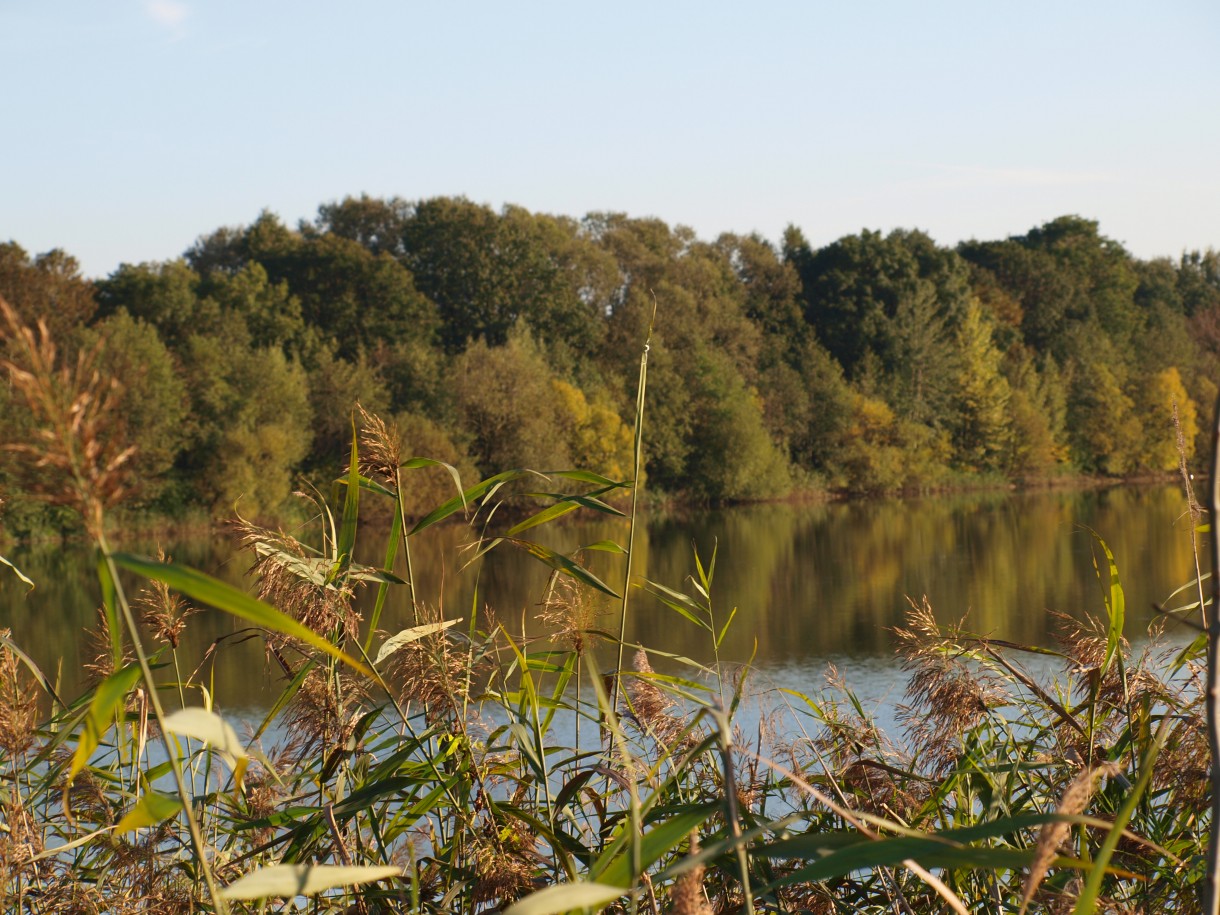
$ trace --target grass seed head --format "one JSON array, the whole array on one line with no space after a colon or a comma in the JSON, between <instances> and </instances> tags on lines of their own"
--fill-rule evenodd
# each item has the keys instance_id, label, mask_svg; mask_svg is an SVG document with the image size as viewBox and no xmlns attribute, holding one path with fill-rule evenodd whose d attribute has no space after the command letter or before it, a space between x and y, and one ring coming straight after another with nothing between
<instances>
[{"instance_id":1,"label":"grass seed head","mask_svg":"<svg viewBox=\"0 0 1220 915\"><path fill-rule=\"evenodd\" d=\"M379 417L366 411L363 406L357 405L361 419L360 446L360 468L365 475L374 478L379 477L394 485L398 469L403 464L401 438L398 427L395 423L388 424Z\"/></svg>"},{"instance_id":2,"label":"grass seed head","mask_svg":"<svg viewBox=\"0 0 1220 915\"><path fill-rule=\"evenodd\" d=\"M712 915L712 910L705 895L704 884L706 869L703 864L698 864L679 876L671 886L669 891L671 907L669 911L675 915ZM700 849L697 833L692 833L690 837L690 856L697 855Z\"/></svg>"},{"instance_id":3,"label":"grass seed head","mask_svg":"<svg viewBox=\"0 0 1220 915\"><path fill-rule=\"evenodd\" d=\"M6 646L0 646L0 746L11 761L22 757L34 744L37 738L38 712L38 689L32 677L14 652ZM0 634L7 638L11 636L11 630L0 628Z\"/></svg>"},{"instance_id":4,"label":"grass seed head","mask_svg":"<svg viewBox=\"0 0 1220 915\"><path fill-rule=\"evenodd\" d=\"M683 721L668 712L675 704L671 697L647 678L654 673L644 649L637 649L633 659L633 667L640 676L632 678L627 691L629 706L626 716L642 730L651 733L661 744L670 744L683 728Z\"/></svg>"},{"instance_id":5,"label":"grass seed head","mask_svg":"<svg viewBox=\"0 0 1220 915\"><path fill-rule=\"evenodd\" d=\"M163 582L154 580L147 583L133 603L140 608L142 621L156 640L176 649L186 625L187 618L198 612L198 608L190 607ZM157 557L160 562L170 561L163 550L158 548Z\"/></svg>"},{"instance_id":6,"label":"grass seed head","mask_svg":"<svg viewBox=\"0 0 1220 915\"><path fill-rule=\"evenodd\" d=\"M553 629L552 639L567 642L578 655L583 653L588 646L592 630L598 618L604 611L597 605L597 599L574 579L567 576L557 576L545 598L538 618Z\"/></svg>"},{"instance_id":7,"label":"grass seed head","mask_svg":"<svg viewBox=\"0 0 1220 915\"><path fill-rule=\"evenodd\" d=\"M90 535L96 539L102 535L104 510L118 503L129 491L129 465L136 449L127 442L126 425L121 408L122 385L99 368L106 342L103 338L71 359L60 353L43 320L34 330L24 323L7 301L0 297L0 337L7 339L9 357L0 361L0 370L6 371L12 388L22 397L35 419L34 430L23 440L11 441L2 447L29 459L22 488L29 494L50 503L69 506L80 514Z\"/></svg>"},{"instance_id":8,"label":"grass seed head","mask_svg":"<svg viewBox=\"0 0 1220 915\"><path fill-rule=\"evenodd\" d=\"M1021 911L1025 911L1046 875L1060 848L1070 833L1072 824L1065 822L1051 822L1043 825L1040 831L1033 862L1025 882ZM1055 812L1067 816L1079 815L1087 808L1099 782L1104 778L1118 773L1121 769L1116 763L1107 762L1082 770L1067 786Z\"/></svg>"}]
</instances>

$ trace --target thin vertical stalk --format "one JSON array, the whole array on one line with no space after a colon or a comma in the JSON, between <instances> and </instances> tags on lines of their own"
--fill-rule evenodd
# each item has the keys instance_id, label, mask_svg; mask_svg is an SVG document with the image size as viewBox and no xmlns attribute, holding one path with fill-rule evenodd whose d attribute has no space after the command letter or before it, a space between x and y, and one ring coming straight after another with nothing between
<instances>
[{"instance_id":1,"label":"thin vertical stalk","mask_svg":"<svg viewBox=\"0 0 1220 915\"><path fill-rule=\"evenodd\" d=\"M617 706L624 655L629 603L629 595L633 571L633 563L635 552L635 535L638 516L638 503L641 486L643 421L646 396L647 368L652 332L656 311L656 301L654 293L652 316L649 323L648 332L641 356L637 392L633 454L634 469L633 473L632 500L628 538L626 566L623 583L617 664L613 679L610 700L610 709L615 710Z\"/></svg>"},{"instance_id":2,"label":"thin vertical stalk","mask_svg":"<svg viewBox=\"0 0 1220 915\"><path fill-rule=\"evenodd\" d=\"M176 788L183 805L183 810L197 858L211 899L216 911L225 915L227 907L215 879L201 831L193 810L193 795L188 791L182 772L180 762L169 731L164 727L165 716L158 694L156 685L126 593L118 578L118 572L104 535L99 526L96 536L115 590L115 598L119 606L135 652L158 726Z\"/></svg>"},{"instance_id":3,"label":"thin vertical stalk","mask_svg":"<svg viewBox=\"0 0 1220 915\"><path fill-rule=\"evenodd\" d=\"M405 510L402 496L401 467L395 467L395 486L396 504L399 516L400 530L407 571L407 578L412 610L412 625L418 625L419 620L415 579L406 523Z\"/></svg>"},{"instance_id":4,"label":"thin vertical stalk","mask_svg":"<svg viewBox=\"0 0 1220 915\"><path fill-rule=\"evenodd\" d=\"M1212 462L1209 483L1211 578L1211 610L1208 623L1206 717L1210 755L1211 813L1204 906L1204 915L1220 915L1220 533L1216 528L1220 515L1220 398L1218 398L1212 425Z\"/></svg>"}]
</instances>

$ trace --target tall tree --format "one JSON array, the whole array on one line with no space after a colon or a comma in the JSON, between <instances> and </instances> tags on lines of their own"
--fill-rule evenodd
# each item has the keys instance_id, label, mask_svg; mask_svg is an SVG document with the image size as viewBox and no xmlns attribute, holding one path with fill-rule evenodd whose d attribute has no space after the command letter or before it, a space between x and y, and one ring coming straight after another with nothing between
<instances>
[{"instance_id":1,"label":"tall tree","mask_svg":"<svg viewBox=\"0 0 1220 915\"><path fill-rule=\"evenodd\" d=\"M955 252L940 248L923 232L896 230L886 236L868 231L841 239L813 253L796 234L788 236L785 252L800 274L807 317L819 337L853 381L866 381L905 415L915 421L940 425L946 420L947 399L956 371L952 328L962 321L970 295L969 270Z\"/></svg>"},{"instance_id":2,"label":"tall tree","mask_svg":"<svg viewBox=\"0 0 1220 915\"><path fill-rule=\"evenodd\" d=\"M973 301L967 308L964 319L956 330L955 339L959 356L957 384L953 394L954 410L952 425L955 458L959 465L973 471L988 471L1000 469L1008 444L1010 387L1000 368L1002 355L992 342L991 326L985 321L981 304Z\"/></svg>"},{"instance_id":3,"label":"tall tree","mask_svg":"<svg viewBox=\"0 0 1220 915\"><path fill-rule=\"evenodd\" d=\"M0 293L26 322L32 325L41 319L55 337L62 340L70 333L90 320L95 313L94 289L92 283L82 277L77 261L58 248L31 258L23 248L14 242L0 243Z\"/></svg>"}]
</instances>

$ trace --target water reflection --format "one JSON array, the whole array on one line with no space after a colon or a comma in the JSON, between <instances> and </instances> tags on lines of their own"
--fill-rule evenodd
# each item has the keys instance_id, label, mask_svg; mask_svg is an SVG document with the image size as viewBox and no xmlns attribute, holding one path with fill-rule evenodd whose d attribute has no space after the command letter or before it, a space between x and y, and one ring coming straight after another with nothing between
<instances>
[{"instance_id":1,"label":"water reflection","mask_svg":"<svg viewBox=\"0 0 1220 915\"><path fill-rule=\"evenodd\" d=\"M1184 498L1169 486L819 505L769 505L652 516L637 534L636 572L672 587L687 589L696 548L707 562L718 551L712 601L721 622L735 606L739 612L722 651L727 660L754 659L762 667L819 678L826 659L886 659L892 650L890 628L902 622L907 598L927 595L942 620L969 615L969 628L1000 638L1044 644L1050 639L1049 609L1076 615L1103 613L1102 593L1092 566L1093 543L1084 526L1100 532L1115 553L1127 595L1130 637L1140 635L1152 615L1151 606L1194 575ZM67 694L76 694L92 652L81 633L92 624L99 600L93 558L86 546L20 549L11 557L38 585L30 594L10 575L0 581L3 621L54 681L58 675ZM430 529L411 541L420 597L452 617L490 610L512 632L540 635L533 617L545 591L549 569L509 545L468 566L470 530L452 526ZM274 685L258 638L242 640L241 624L216 611L194 616L179 652L184 673L207 658L199 677L229 709L257 705ZM628 638L656 648L705 661L711 655L709 636L642 591L633 588ZM165 545L174 557L239 585L249 562L219 535ZM591 520L541 530L538 539L563 552L606 538L626 542L626 525L618 520ZM392 632L411 623L406 588L393 590L381 626ZM598 552L590 556L592 570L618 588L623 559ZM376 563L385 545L366 528L363 561ZM602 626L617 631L618 605L606 598ZM154 543L129 545L150 552Z\"/></svg>"}]
</instances>

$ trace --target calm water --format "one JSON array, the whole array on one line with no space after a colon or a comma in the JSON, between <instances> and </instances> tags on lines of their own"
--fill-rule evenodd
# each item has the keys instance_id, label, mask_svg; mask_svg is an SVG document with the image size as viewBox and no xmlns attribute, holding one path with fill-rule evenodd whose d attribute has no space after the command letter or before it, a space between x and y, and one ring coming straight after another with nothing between
<instances>
[{"instance_id":1,"label":"calm water","mask_svg":"<svg viewBox=\"0 0 1220 915\"><path fill-rule=\"evenodd\" d=\"M637 573L680 590L688 590L695 548L706 561L719 545L712 599L720 622L735 606L738 613L721 652L727 660L746 661L753 653L761 681L809 691L820 685L828 661L836 664L867 699L883 701L898 688L891 627L902 623L908 599L927 595L941 620L967 616L969 628L999 638L1046 645L1052 636L1049 609L1077 616L1103 614L1102 592L1093 569L1091 527L1107 540L1119 564L1128 600L1128 637L1139 639L1153 615L1150 608L1195 574L1184 500L1178 489L1169 486L820 505L770 505L652 516L637 534ZM93 655L83 631L92 624L99 603L91 553L83 547L19 549L11 557L38 585L30 594L10 575L0 576L0 619L53 680L58 676L69 695L79 688L82 666ZM548 569L507 544L466 568L468 529L455 526L427 531L412 541L421 598L453 617L490 607L510 632L542 633L533 618L546 586ZM258 639L243 640L234 621L220 612L206 611L193 619L180 651L184 675L217 644L200 676L222 707L234 712L256 708L275 688ZM640 590L633 590L627 638L659 650L707 661L712 653L707 635ZM240 584L250 561L220 536L164 545L174 558ZM537 535L551 547L566 551L603 539L626 540L626 525L605 521L573 522ZM391 632L410 624L405 588L396 590L381 622ZM622 558L597 553L594 571L617 588L622 579ZM364 528L367 562L384 549L382 538ZM601 627L618 630L618 605L607 599ZM127 548L153 550L154 544L130 544Z\"/></svg>"}]
</instances>

